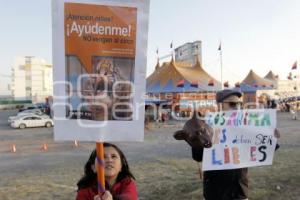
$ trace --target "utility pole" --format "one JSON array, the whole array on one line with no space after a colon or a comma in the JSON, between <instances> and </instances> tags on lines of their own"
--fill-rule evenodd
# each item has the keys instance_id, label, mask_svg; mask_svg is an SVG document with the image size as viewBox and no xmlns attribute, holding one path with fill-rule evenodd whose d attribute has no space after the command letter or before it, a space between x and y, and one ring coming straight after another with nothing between
<instances>
[{"instance_id":1,"label":"utility pole","mask_svg":"<svg viewBox=\"0 0 300 200\"><path fill-rule=\"evenodd\" d=\"M218 48L218 49L220 53L220 60L221 74L221 90L223 90L223 71L222 56L222 49L221 40Z\"/></svg>"}]
</instances>

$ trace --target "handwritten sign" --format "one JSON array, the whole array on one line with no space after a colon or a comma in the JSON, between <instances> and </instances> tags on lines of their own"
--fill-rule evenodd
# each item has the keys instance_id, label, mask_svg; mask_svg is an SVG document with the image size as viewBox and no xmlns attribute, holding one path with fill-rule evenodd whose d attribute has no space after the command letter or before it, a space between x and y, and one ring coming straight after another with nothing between
<instances>
[{"instance_id":1,"label":"handwritten sign","mask_svg":"<svg viewBox=\"0 0 300 200\"><path fill-rule=\"evenodd\" d=\"M276 110L267 109L269 110L244 110L210 113L206 114L206 121L214 130L213 139L212 137L213 145L211 148L205 148L203 156L203 171L214 170L234 169L239 168L267 165L271 165L272 163L277 140L274 136L274 131L276 127Z\"/></svg>"}]
</instances>

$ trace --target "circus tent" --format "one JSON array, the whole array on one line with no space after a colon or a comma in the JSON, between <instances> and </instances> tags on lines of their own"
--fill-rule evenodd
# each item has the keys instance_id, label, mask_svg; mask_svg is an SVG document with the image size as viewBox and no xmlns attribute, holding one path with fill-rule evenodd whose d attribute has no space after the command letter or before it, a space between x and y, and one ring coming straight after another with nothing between
<instances>
[{"instance_id":1,"label":"circus tent","mask_svg":"<svg viewBox=\"0 0 300 200\"><path fill-rule=\"evenodd\" d=\"M277 76L270 70L266 76L263 78L266 79L273 81L278 81L278 76Z\"/></svg>"},{"instance_id":2,"label":"circus tent","mask_svg":"<svg viewBox=\"0 0 300 200\"><path fill-rule=\"evenodd\" d=\"M278 83L279 79L277 74L276 76L271 70L269 72L264 78L268 80L272 81L274 88L277 89L278 87Z\"/></svg>"},{"instance_id":3,"label":"circus tent","mask_svg":"<svg viewBox=\"0 0 300 200\"><path fill-rule=\"evenodd\" d=\"M160 67L158 62L156 66L155 70L147 79L147 93L173 93L196 92L206 92L210 91L211 92L216 91L221 89L221 83L214 78L205 71L198 60L194 66L191 66L190 64L182 62L175 62L172 58L171 62L164 63Z\"/></svg>"},{"instance_id":4,"label":"circus tent","mask_svg":"<svg viewBox=\"0 0 300 200\"><path fill-rule=\"evenodd\" d=\"M274 84L271 80L265 79L259 76L252 70L250 70L250 71L246 77L241 83L240 86L240 90L243 92L254 92L258 90L269 90L274 89Z\"/></svg>"}]
</instances>

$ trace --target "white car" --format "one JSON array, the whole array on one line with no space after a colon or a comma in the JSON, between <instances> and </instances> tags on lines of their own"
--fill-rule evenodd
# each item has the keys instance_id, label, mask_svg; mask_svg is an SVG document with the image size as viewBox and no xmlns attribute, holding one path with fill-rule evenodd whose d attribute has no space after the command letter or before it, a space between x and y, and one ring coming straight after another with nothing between
<instances>
[{"instance_id":1,"label":"white car","mask_svg":"<svg viewBox=\"0 0 300 200\"><path fill-rule=\"evenodd\" d=\"M48 117L45 117L37 115L29 115L25 116L21 116L17 118L12 121L11 122L11 127L15 128L19 128L22 129L28 127L50 127L54 125L53 120Z\"/></svg>"},{"instance_id":2,"label":"white car","mask_svg":"<svg viewBox=\"0 0 300 200\"><path fill-rule=\"evenodd\" d=\"M44 113L39 109L32 109L30 110L26 110L19 112L18 112L17 116L25 115L30 114L36 114L41 115Z\"/></svg>"},{"instance_id":3,"label":"white car","mask_svg":"<svg viewBox=\"0 0 300 200\"><path fill-rule=\"evenodd\" d=\"M27 110L17 113L17 115L15 116L10 116L8 119L8 123L10 124L13 120L18 118L22 116L32 115L36 114L34 115L44 116L48 116L46 115L39 109L33 109L31 110Z\"/></svg>"}]
</instances>

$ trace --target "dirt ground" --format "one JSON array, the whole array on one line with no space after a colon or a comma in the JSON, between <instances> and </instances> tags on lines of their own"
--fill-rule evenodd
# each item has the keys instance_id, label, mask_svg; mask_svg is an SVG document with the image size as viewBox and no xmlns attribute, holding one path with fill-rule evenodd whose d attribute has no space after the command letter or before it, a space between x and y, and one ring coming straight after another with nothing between
<instances>
[{"instance_id":1,"label":"dirt ground","mask_svg":"<svg viewBox=\"0 0 300 200\"><path fill-rule=\"evenodd\" d=\"M79 143L79 147L75 147L73 142L53 142L53 128L36 128L21 130L10 128L7 123L8 116L12 115L16 111L0 111L0 200L21 200L75 199L76 191L76 183L83 173L83 167L89 155L95 144L85 142ZM124 152L137 181L140 200L163 200L202 199L202 182L199 178L198 169L198 163L192 160L190 147L183 142L173 140L172 133L180 128L181 123L175 123L163 125L152 124L150 130L145 130L145 142L116 143ZM300 200L300 120L292 120L289 113L278 113L278 127L281 132L280 149L276 152L273 165L269 166L250 168L250 183L249 200ZM12 154L11 149L12 144L16 145L17 152ZM42 147L44 143L48 144L48 151L43 151Z\"/></svg>"}]
</instances>

